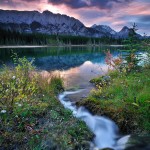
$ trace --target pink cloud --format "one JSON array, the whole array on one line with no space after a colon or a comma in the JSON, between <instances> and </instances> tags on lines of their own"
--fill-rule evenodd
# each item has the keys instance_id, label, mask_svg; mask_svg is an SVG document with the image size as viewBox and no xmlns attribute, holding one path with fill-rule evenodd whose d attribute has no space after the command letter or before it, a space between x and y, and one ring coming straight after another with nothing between
<instances>
[{"instance_id":1,"label":"pink cloud","mask_svg":"<svg viewBox=\"0 0 150 150\"><path fill-rule=\"evenodd\" d=\"M20 10L37 10L41 12L45 10L48 10L54 13L66 14L66 15L74 17L78 19L82 22L87 26L91 26L94 24L104 24L109 25L113 28L117 30L119 30L124 26L126 25L131 26L131 22L137 22L141 23L142 33L145 29L146 33L148 31L147 27L142 24L139 19L139 16L150 15L150 2L146 2L146 0L129 1L131 2L129 3L116 3L113 1L110 8L106 5L104 6L107 6L107 9L101 8L90 4L91 1L89 0L85 7L80 7L77 9L73 9L62 2L62 4L57 5L53 5L50 3L48 3L48 0L38 0L22 0L20 3L20 0L1 0L0 3L0 9L9 9L9 10L13 9ZM91 5L89 9L87 6ZM81 1L85 2L85 0Z\"/></svg>"}]
</instances>

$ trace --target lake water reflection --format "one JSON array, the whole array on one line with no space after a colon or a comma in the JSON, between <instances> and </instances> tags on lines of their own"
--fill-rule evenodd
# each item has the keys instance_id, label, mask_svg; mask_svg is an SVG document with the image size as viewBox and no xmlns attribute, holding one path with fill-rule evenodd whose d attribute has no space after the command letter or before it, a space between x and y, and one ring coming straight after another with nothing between
<instances>
[{"instance_id":1,"label":"lake water reflection","mask_svg":"<svg viewBox=\"0 0 150 150\"><path fill-rule=\"evenodd\" d=\"M109 49L114 56L121 55L121 50L120 52L121 47L111 47L107 46L95 47L87 47L83 46L85 47L57 47L35 48L17 48L13 49L13 52L15 52L21 57L25 56L30 60L34 58L35 59L34 64L37 68L38 72L43 70L48 71L43 73L47 73L51 72L55 73L59 73L64 79L66 88L70 88L74 87L79 88L84 88L91 85L88 81L94 77L101 75L106 73L108 68L106 64L105 63L105 51ZM12 50L10 49L0 49L0 65L5 64L12 65L12 58L11 60Z\"/></svg>"}]
</instances>

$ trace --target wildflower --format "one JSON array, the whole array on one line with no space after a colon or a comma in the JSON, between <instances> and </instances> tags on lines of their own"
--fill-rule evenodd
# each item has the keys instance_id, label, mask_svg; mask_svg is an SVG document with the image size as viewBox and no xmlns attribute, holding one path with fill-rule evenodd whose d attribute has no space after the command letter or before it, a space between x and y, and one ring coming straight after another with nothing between
<instances>
[{"instance_id":1,"label":"wildflower","mask_svg":"<svg viewBox=\"0 0 150 150\"><path fill-rule=\"evenodd\" d=\"M113 58L111 53L110 52L109 50L106 54L106 56L105 61L107 65L112 66L112 58Z\"/></svg>"},{"instance_id":2,"label":"wildflower","mask_svg":"<svg viewBox=\"0 0 150 150\"><path fill-rule=\"evenodd\" d=\"M1 113L6 113L6 110L1 110Z\"/></svg>"},{"instance_id":3,"label":"wildflower","mask_svg":"<svg viewBox=\"0 0 150 150\"><path fill-rule=\"evenodd\" d=\"M13 76L12 79L15 80L16 78L16 76Z\"/></svg>"},{"instance_id":4,"label":"wildflower","mask_svg":"<svg viewBox=\"0 0 150 150\"><path fill-rule=\"evenodd\" d=\"M17 105L20 107L23 105L19 104Z\"/></svg>"}]
</instances>

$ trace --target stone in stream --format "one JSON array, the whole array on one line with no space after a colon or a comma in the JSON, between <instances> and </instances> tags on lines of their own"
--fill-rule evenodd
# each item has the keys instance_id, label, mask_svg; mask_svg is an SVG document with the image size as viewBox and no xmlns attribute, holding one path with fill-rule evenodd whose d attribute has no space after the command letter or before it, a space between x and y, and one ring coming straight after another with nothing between
<instances>
[{"instance_id":1,"label":"stone in stream","mask_svg":"<svg viewBox=\"0 0 150 150\"><path fill-rule=\"evenodd\" d=\"M129 139L128 144L127 142L125 150L150 150L150 135L145 136L131 135L131 137Z\"/></svg>"}]
</instances>

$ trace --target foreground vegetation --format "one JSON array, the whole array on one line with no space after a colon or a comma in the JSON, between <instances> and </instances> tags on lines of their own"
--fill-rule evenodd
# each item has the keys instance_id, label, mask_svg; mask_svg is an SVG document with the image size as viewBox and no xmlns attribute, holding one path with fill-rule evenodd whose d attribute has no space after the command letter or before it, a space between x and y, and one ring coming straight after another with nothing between
<instances>
[{"instance_id":1,"label":"foreground vegetation","mask_svg":"<svg viewBox=\"0 0 150 150\"><path fill-rule=\"evenodd\" d=\"M88 142L92 136L88 129L86 127L84 123L76 119L72 116L70 111L64 109L61 105L56 96L59 92L63 90L63 84L62 79L58 76L49 76L50 80L44 78L35 72L35 68L33 67L32 62L30 62L25 58L18 58L15 55L14 60L15 66L11 69L5 66L0 73L0 149L74 149L83 148L89 146Z\"/></svg>"}]
</instances>

